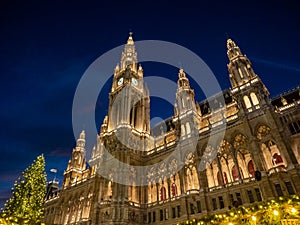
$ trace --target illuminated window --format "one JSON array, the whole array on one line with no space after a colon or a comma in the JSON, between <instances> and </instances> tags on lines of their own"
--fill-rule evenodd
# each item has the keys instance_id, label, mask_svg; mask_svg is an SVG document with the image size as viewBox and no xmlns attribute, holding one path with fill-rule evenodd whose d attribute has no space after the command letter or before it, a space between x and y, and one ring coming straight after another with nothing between
<instances>
[{"instance_id":1,"label":"illuminated window","mask_svg":"<svg viewBox=\"0 0 300 225\"><path fill-rule=\"evenodd\" d=\"M160 190L160 196L161 200L166 200L166 191L165 187L162 187Z\"/></svg>"},{"instance_id":2,"label":"illuminated window","mask_svg":"<svg viewBox=\"0 0 300 225\"><path fill-rule=\"evenodd\" d=\"M248 97L249 96L244 95L246 96L243 97L245 105L247 109L251 108L251 103Z\"/></svg>"},{"instance_id":3,"label":"illuminated window","mask_svg":"<svg viewBox=\"0 0 300 225\"><path fill-rule=\"evenodd\" d=\"M254 106L258 105L259 103L258 99L255 93L253 92L251 93L250 94L250 95L252 102Z\"/></svg>"},{"instance_id":4,"label":"illuminated window","mask_svg":"<svg viewBox=\"0 0 300 225\"><path fill-rule=\"evenodd\" d=\"M251 159L248 164L248 168L249 174L252 176L250 177L255 177L255 173L253 161Z\"/></svg>"},{"instance_id":5,"label":"illuminated window","mask_svg":"<svg viewBox=\"0 0 300 225\"><path fill-rule=\"evenodd\" d=\"M177 195L177 187L175 183L173 183L171 187L171 191L172 197L176 197Z\"/></svg>"},{"instance_id":6,"label":"illuminated window","mask_svg":"<svg viewBox=\"0 0 300 225\"><path fill-rule=\"evenodd\" d=\"M276 164L283 163L282 157L278 154L276 152L273 156L274 163Z\"/></svg>"},{"instance_id":7,"label":"illuminated window","mask_svg":"<svg viewBox=\"0 0 300 225\"><path fill-rule=\"evenodd\" d=\"M232 176L234 181L235 181L239 180L238 171L235 165L234 167L233 165L232 170Z\"/></svg>"},{"instance_id":8,"label":"illuminated window","mask_svg":"<svg viewBox=\"0 0 300 225\"><path fill-rule=\"evenodd\" d=\"M185 136L186 132L185 134L185 128L183 124L181 126L181 136Z\"/></svg>"},{"instance_id":9,"label":"illuminated window","mask_svg":"<svg viewBox=\"0 0 300 225\"><path fill-rule=\"evenodd\" d=\"M187 121L186 126L186 134L189 134L191 132L190 125Z\"/></svg>"}]
</instances>

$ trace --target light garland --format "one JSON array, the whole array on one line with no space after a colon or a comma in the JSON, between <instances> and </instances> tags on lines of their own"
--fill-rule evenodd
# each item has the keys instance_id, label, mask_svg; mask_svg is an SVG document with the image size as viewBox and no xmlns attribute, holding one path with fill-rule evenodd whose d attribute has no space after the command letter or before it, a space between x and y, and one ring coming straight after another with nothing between
<instances>
[{"instance_id":1,"label":"light garland","mask_svg":"<svg viewBox=\"0 0 300 225\"><path fill-rule=\"evenodd\" d=\"M263 202L255 203L248 207L242 206L230 210L221 214L215 214L197 219L188 220L184 223L177 223L176 225L234 225L247 224L251 225L268 224L277 225L284 224L285 220L287 224L295 224L295 225L300 223L300 201L299 196L293 195L292 196L280 197L276 199Z\"/></svg>"}]
</instances>

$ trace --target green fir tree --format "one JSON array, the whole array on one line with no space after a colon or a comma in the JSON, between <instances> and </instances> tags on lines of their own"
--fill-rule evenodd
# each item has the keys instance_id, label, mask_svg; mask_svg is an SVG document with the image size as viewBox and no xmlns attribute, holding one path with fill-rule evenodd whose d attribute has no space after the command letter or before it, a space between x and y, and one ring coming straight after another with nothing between
<instances>
[{"instance_id":1,"label":"green fir tree","mask_svg":"<svg viewBox=\"0 0 300 225\"><path fill-rule=\"evenodd\" d=\"M46 192L46 182L45 163L44 156L40 154L30 167L27 168L22 174L23 176L18 179L15 183L12 189L12 196L5 204L1 216L7 220L17 222L17 224L40 224L43 216L44 208L44 200Z\"/></svg>"}]
</instances>

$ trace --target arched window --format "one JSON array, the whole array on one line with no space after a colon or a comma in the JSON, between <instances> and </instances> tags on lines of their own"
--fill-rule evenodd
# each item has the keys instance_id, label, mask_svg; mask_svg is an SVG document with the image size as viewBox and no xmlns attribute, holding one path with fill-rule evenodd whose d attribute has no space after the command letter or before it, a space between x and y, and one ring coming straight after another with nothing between
<instances>
[{"instance_id":1,"label":"arched window","mask_svg":"<svg viewBox=\"0 0 300 225\"><path fill-rule=\"evenodd\" d=\"M251 100L254 106L258 105L259 103L258 99L255 93L253 92L251 93L250 94Z\"/></svg>"},{"instance_id":2,"label":"arched window","mask_svg":"<svg viewBox=\"0 0 300 225\"><path fill-rule=\"evenodd\" d=\"M228 184L228 180L226 172L223 172L224 176L224 180L225 184Z\"/></svg>"},{"instance_id":3,"label":"arched window","mask_svg":"<svg viewBox=\"0 0 300 225\"><path fill-rule=\"evenodd\" d=\"M239 180L238 171L235 165L234 167L233 165L232 170L232 176L234 181L235 181Z\"/></svg>"},{"instance_id":4,"label":"arched window","mask_svg":"<svg viewBox=\"0 0 300 225\"><path fill-rule=\"evenodd\" d=\"M190 134L191 131L189 122L187 122L186 125L186 134Z\"/></svg>"},{"instance_id":5,"label":"arched window","mask_svg":"<svg viewBox=\"0 0 300 225\"><path fill-rule=\"evenodd\" d=\"M176 197L177 195L177 187L175 183L174 182L171 186L171 195L172 197Z\"/></svg>"},{"instance_id":6,"label":"arched window","mask_svg":"<svg viewBox=\"0 0 300 225\"><path fill-rule=\"evenodd\" d=\"M255 177L255 173L253 161L251 159L248 164L248 168L249 174L252 176L250 177Z\"/></svg>"},{"instance_id":7,"label":"arched window","mask_svg":"<svg viewBox=\"0 0 300 225\"><path fill-rule=\"evenodd\" d=\"M275 164L283 163L283 159L282 158L279 154L275 153L273 156L273 160Z\"/></svg>"},{"instance_id":8,"label":"arched window","mask_svg":"<svg viewBox=\"0 0 300 225\"><path fill-rule=\"evenodd\" d=\"M251 103L248 96L244 95L246 96L243 97L245 105L247 109L251 108Z\"/></svg>"},{"instance_id":9,"label":"arched window","mask_svg":"<svg viewBox=\"0 0 300 225\"><path fill-rule=\"evenodd\" d=\"M219 170L217 174L218 186L221 186L222 184L222 180Z\"/></svg>"},{"instance_id":10,"label":"arched window","mask_svg":"<svg viewBox=\"0 0 300 225\"><path fill-rule=\"evenodd\" d=\"M165 187L161 187L160 192L160 200L166 200L166 191Z\"/></svg>"},{"instance_id":11,"label":"arched window","mask_svg":"<svg viewBox=\"0 0 300 225\"><path fill-rule=\"evenodd\" d=\"M181 136L185 136L186 132L185 131L185 127L182 123L181 128Z\"/></svg>"}]
</instances>

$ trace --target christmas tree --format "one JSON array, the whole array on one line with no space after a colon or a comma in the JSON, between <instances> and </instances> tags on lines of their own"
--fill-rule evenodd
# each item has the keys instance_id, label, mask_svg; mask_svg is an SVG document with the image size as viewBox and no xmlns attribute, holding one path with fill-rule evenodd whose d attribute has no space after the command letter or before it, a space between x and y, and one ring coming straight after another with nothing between
<instances>
[{"instance_id":1,"label":"christmas tree","mask_svg":"<svg viewBox=\"0 0 300 225\"><path fill-rule=\"evenodd\" d=\"M4 208L0 216L11 222L14 222L18 224L40 224L43 216L44 206L44 199L46 192L46 182L45 163L44 156L40 154L30 167L27 168L22 174L23 176L18 179L15 183L12 189L12 197L5 203Z\"/></svg>"}]
</instances>

